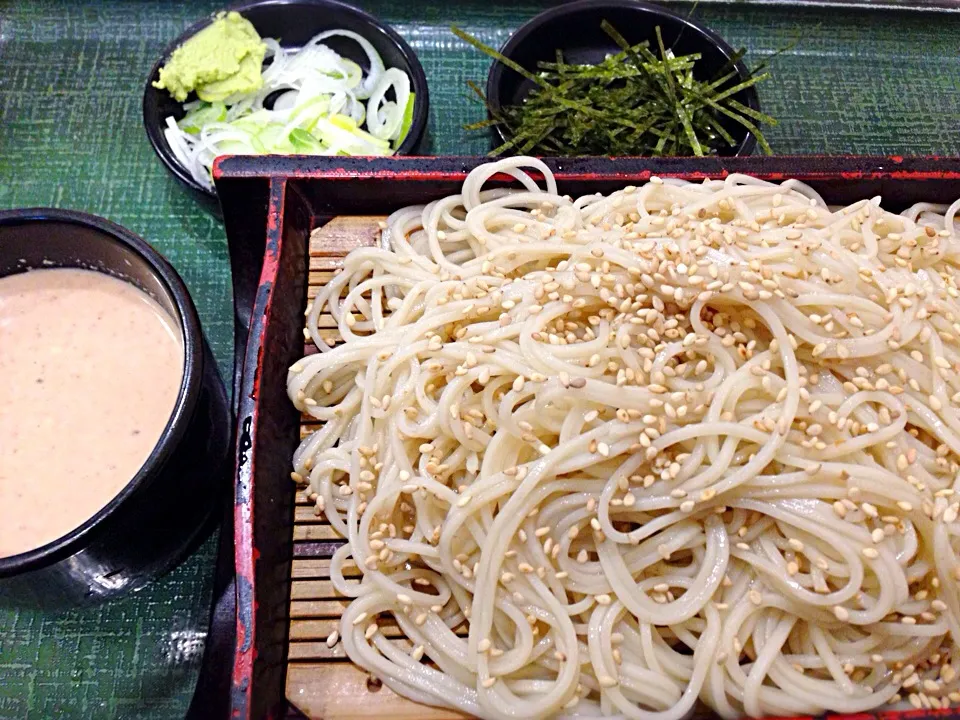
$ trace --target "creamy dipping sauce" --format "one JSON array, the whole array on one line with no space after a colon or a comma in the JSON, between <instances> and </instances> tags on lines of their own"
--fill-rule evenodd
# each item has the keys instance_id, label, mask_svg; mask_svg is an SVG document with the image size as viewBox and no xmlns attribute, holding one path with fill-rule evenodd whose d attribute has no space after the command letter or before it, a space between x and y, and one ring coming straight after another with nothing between
<instances>
[{"instance_id":1,"label":"creamy dipping sauce","mask_svg":"<svg viewBox=\"0 0 960 720\"><path fill-rule=\"evenodd\" d=\"M132 285L99 272L74 269L42 269L0 278L0 557L27 552L65 535L96 514L128 484L153 450L175 407L183 374L184 350L179 326L153 299Z\"/></svg>"}]
</instances>

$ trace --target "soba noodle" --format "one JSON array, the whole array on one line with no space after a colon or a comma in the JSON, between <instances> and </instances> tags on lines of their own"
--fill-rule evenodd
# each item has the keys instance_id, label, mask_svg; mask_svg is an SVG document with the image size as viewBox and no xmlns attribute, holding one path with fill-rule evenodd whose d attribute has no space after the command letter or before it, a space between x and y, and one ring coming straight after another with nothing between
<instances>
[{"instance_id":1,"label":"soba noodle","mask_svg":"<svg viewBox=\"0 0 960 720\"><path fill-rule=\"evenodd\" d=\"M471 172L459 195L395 212L385 225L381 247L356 249L308 310L307 330L320 350L292 366L287 389L297 408L324 423L296 451L293 476L348 541L332 558L335 589L352 599L338 629L348 658L405 697L486 718L578 716L673 719L687 715L699 699L723 717L858 712L899 700L939 708L959 699L958 686L960 413L960 246L955 203L948 208L922 204L899 215L884 211L877 197L835 210L799 181L772 184L741 175L696 184L653 178L641 187L573 199L559 195L550 170L533 158L517 158L484 165ZM335 317L344 344L330 348L317 325L322 312ZM498 172L513 176L523 189L487 188ZM358 583L342 573L349 558L363 571ZM526 169L544 176L543 190Z\"/></svg>"}]
</instances>

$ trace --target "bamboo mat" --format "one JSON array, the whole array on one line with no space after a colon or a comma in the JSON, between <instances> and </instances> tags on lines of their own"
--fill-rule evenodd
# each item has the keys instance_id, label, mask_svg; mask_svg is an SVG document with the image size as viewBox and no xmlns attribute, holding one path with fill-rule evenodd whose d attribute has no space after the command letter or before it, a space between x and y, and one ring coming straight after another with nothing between
<instances>
[{"instance_id":1,"label":"bamboo mat","mask_svg":"<svg viewBox=\"0 0 960 720\"><path fill-rule=\"evenodd\" d=\"M325 640L339 625L339 619L349 600L337 595L329 578L330 558L343 539L324 517L315 514L313 505L302 492L297 492L295 514L290 613L289 647L286 694L288 701L310 718L336 720L388 717L392 720L453 720L463 715L417 704L400 697L346 659L341 642L329 649ZM339 216L314 231L310 239L309 285L308 296L311 300L342 264L344 256L353 248L374 245L379 235L378 223L383 217ZM328 344L339 344L340 337L332 318L326 313L320 319L321 334ZM317 422L305 417L299 429L303 438L318 428ZM399 628L380 623L386 637L400 637ZM360 575L356 566L351 562L343 571L348 578ZM305 349L308 354L317 351L310 343Z\"/></svg>"}]
</instances>

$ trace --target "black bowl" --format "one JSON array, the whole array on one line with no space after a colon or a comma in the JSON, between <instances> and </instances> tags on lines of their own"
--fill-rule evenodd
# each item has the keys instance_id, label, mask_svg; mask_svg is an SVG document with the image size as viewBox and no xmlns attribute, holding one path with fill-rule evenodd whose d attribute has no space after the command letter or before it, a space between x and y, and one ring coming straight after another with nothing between
<instances>
[{"instance_id":1,"label":"black bowl","mask_svg":"<svg viewBox=\"0 0 960 720\"><path fill-rule=\"evenodd\" d=\"M32 551L0 559L0 603L51 608L96 602L140 587L175 564L200 537L214 508L219 507L229 486L228 457L231 433L231 417L226 393L188 291L175 269L144 240L109 221L82 213L49 209L31 209L0 212L0 277L39 267L77 267L101 271L129 282L151 295L179 323L185 351L183 378L175 408L155 448L138 472L115 498L85 523L57 540Z\"/></svg>"},{"instance_id":2,"label":"black bowl","mask_svg":"<svg viewBox=\"0 0 960 720\"><path fill-rule=\"evenodd\" d=\"M275 38L286 48L300 47L318 33L332 29L345 29L353 31L367 39L380 55L387 67L396 67L411 76L411 90L417 94L413 118L409 132L397 151L398 155L416 154L426 128L429 108L428 88L425 73L413 50L397 32L363 11L335 0L262 0L232 6L227 10L235 10L251 22L262 38ZM163 132L167 117L182 118L184 114L181 103L177 101L165 90L157 90L151 84L159 78L159 70L167 61L175 49L213 21L212 15L190 27L167 47L150 72L145 85L143 100L143 121L147 135L154 150L167 169L185 186L198 193L206 199L208 206L216 207L216 194L196 182L173 154ZM357 63L366 71L370 69L367 56L356 42L343 37L333 37L324 42L339 54Z\"/></svg>"},{"instance_id":3,"label":"black bowl","mask_svg":"<svg viewBox=\"0 0 960 720\"><path fill-rule=\"evenodd\" d=\"M700 53L702 57L695 67L695 76L702 81L712 78L735 57L735 51L718 35L701 24L659 6L636 0L578 0L548 10L538 15L517 30L500 50L501 54L528 70L536 72L538 62L555 62L555 49L561 49L566 62L574 64L594 64L621 50L599 26L606 19L632 44L648 41L656 48L655 28L660 27L665 47L678 55ZM493 62L489 72L486 93L492 110L498 111L501 107L520 104L533 88L533 83L499 62ZM740 124L726 121L723 126L737 142L734 146L723 144L717 152L721 155L750 155L756 146L756 138ZM732 98L759 112L759 99L754 86L734 94ZM733 65L739 76L732 84L748 79L750 71L741 60ZM504 143L511 138L508 132L499 125L495 128Z\"/></svg>"}]
</instances>

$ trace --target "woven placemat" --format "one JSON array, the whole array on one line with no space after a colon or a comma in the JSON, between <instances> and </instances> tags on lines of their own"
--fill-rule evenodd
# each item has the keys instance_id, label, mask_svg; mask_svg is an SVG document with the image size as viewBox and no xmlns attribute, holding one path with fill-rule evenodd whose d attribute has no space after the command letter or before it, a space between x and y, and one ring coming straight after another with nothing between
<instances>
[{"instance_id":1,"label":"woven placemat","mask_svg":"<svg viewBox=\"0 0 960 720\"><path fill-rule=\"evenodd\" d=\"M147 143L140 122L141 83L162 47L187 25L218 6L208 1L178 4L156 1L81 3L23 0L0 3L0 207L58 206L98 213L144 236L175 264L190 288L222 370L229 375L232 335L228 258L222 225L208 215L165 173ZM736 46L747 45L755 62L803 34L802 43L775 63L775 77L760 88L762 107L782 122L767 135L779 153L960 154L960 19L958 15L770 5L704 3L696 15ZM178 569L129 599L91 610L54 615L0 609L0 719L51 718L182 718L195 684L208 615L215 543L211 539ZM484 110L467 97L466 80L485 81L488 60L454 39L447 27L453 21L491 45L500 45L512 30L547 4L465 0L459 2L380 0L360 4L394 25L420 55L431 88L431 116L426 152L437 154L482 154L490 147L486 137L461 131L463 124L483 117Z\"/></svg>"}]
</instances>

